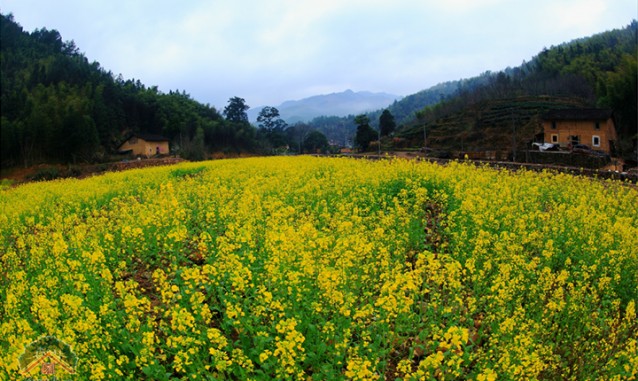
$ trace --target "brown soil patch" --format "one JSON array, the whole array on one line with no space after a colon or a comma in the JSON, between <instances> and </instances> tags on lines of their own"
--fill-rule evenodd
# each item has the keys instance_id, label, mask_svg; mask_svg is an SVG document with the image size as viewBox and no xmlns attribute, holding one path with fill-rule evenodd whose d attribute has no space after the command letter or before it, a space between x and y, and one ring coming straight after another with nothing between
<instances>
[{"instance_id":1,"label":"brown soil patch","mask_svg":"<svg viewBox=\"0 0 638 381\"><path fill-rule=\"evenodd\" d=\"M121 161L108 163L96 164L83 164L73 165L51 164L41 164L28 167L23 167L3 168L0 174L0 179L7 179L13 181L14 185L37 180L50 179L39 177L44 171L50 174L55 178L83 178L107 172L121 171L130 169L166 165L172 165L186 160L178 157L158 157L146 159Z\"/></svg>"}]
</instances>

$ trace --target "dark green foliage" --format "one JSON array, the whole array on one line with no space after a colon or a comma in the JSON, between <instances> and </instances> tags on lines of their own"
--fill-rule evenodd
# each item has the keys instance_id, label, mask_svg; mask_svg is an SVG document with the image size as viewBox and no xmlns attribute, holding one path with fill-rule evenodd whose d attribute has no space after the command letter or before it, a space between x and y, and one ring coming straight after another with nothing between
<instances>
[{"instance_id":1,"label":"dark green foliage","mask_svg":"<svg viewBox=\"0 0 638 381\"><path fill-rule=\"evenodd\" d=\"M626 153L632 151L631 141L638 138L638 90L638 65L636 55L624 54L616 71L607 72L602 81L599 90L602 95L598 102L599 106L606 107L613 109L615 118L620 136L620 151Z\"/></svg>"},{"instance_id":2,"label":"dark green foliage","mask_svg":"<svg viewBox=\"0 0 638 381\"><path fill-rule=\"evenodd\" d=\"M224 109L223 113L227 121L239 123L248 122L248 117L246 111L251 108L246 104L244 99L236 96L229 99L228 104Z\"/></svg>"},{"instance_id":3,"label":"dark green foliage","mask_svg":"<svg viewBox=\"0 0 638 381\"><path fill-rule=\"evenodd\" d=\"M286 131L283 127L279 126L271 129L261 128L258 131L259 139L263 148L267 150L276 151L280 149L295 143L294 140L292 142L287 135Z\"/></svg>"},{"instance_id":4,"label":"dark green foliage","mask_svg":"<svg viewBox=\"0 0 638 381\"><path fill-rule=\"evenodd\" d=\"M381 136L387 136L393 133L396 127L396 123L395 122L394 117L391 112L386 108L382 113L379 119L379 125Z\"/></svg>"},{"instance_id":5,"label":"dark green foliage","mask_svg":"<svg viewBox=\"0 0 638 381\"><path fill-rule=\"evenodd\" d=\"M325 135L318 131L312 131L307 136L304 141L304 150L309 153L325 153L328 148L328 141Z\"/></svg>"},{"instance_id":6,"label":"dark green foliage","mask_svg":"<svg viewBox=\"0 0 638 381\"><path fill-rule=\"evenodd\" d=\"M230 98L223 112L225 118L225 122L221 130L223 138L225 150L232 149L238 152L245 150L251 151L257 149L257 142L256 129L250 125L246 111L250 108L245 102L243 98L235 96Z\"/></svg>"},{"instance_id":7,"label":"dark green foliage","mask_svg":"<svg viewBox=\"0 0 638 381\"><path fill-rule=\"evenodd\" d=\"M278 109L274 107L266 106L260 112L257 121L259 124L259 132L263 147L272 151L276 151L290 144L289 143L285 131L287 124L285 121L281 119Z\"/></svg>"},{"instance_id":8,"label":"dark green foliage","mask_svg":"<svg viewBox=\"0 0 638 381\"><path fill-rule=\"evenodd\" d=\"M290 127L286 128L284 132L286 139L287 144L291 150L301 153L303 152L303 143L305 139L312 130L312 129L309 125L305 123L299 122Z\"/></svg>"},{"instance_id":9,"label":"dark green foliage","mask_svg":"<svg viewBox=\"0 0 638 381\"><path fill-rule=\"evenodd\" d=\"M378 139L378 134L369 124L369 120L366 115L362 114L355 118L355 122L357 126L355 141L356 146L362 151L367 151L371 142Z\"/></svg>"},{"instance_id":10,"label":"dark green foliage","mask_svg":"<svg viewBox=\"0 0 638 381\"><path fill-rule=\"evenodd\" d=\"M3 167L51 162L65 163L103 161L113 154L130 133L148 133L166 136L171 142L171 150L197 160L205 158L207 152L213 150L256 150L255 130L239 115L238 120L225 120L215 108L196 102L186 92L174 91L163 93L155 87L146 87L138 80L126 80L105 70L96 62L90 63L72 41L64 42L58 31L41 29L28 34L15 22L12 15L0 15L0 68L1 92L0 135L1 147L0 158Z\"/></svg>"},{"instance_id":11,"label":"dark green foliage","mask_svg":"<svg viewBox=\"0 0 638 381\"><path fill-rule=\"evenodd\" d=\"M426 106L436 104L454 95L458 90L467 80L459 80L455 81L450 81L442 83L408 96L395 102L387 108L394 116L397 123L401 125L410 122L414 117L416 112ZM382 112L380 110L370 115L372 120L378 119L378 115ZM477 77L479 81L483 81L483 78Z\"/></svg>"},{"instance_id":12,"label":"dark green foliage","mask_svg":"<svg viewBox=\"0 0 638 381\"><path fill-rule=\"evenodd\" d=\"M278 109L274 107L266 106L261 110L257 119L260 128L270 131L276 128L279 128L283 131L287 125L286 122L281 119Z\"/></svg>"}]
</instances>

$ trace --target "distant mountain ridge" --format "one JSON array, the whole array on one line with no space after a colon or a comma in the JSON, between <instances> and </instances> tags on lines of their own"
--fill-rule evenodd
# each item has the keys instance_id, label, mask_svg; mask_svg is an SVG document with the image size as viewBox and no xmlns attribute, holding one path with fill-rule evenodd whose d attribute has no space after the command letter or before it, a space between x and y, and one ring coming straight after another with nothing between
<instances>
[{"instance_id":1,"label":"distant mountain ridge","mask_svg":"<svg viewBox=\"0 0 638 381\"><path fill-rule=\"evenodd\" d=\"M286 101L275 107L279 110L281 118L290 124L301 122L307 122L319 116L337 116L341 117L369 112L387 107L395 101L402 98L401 96L385 93L375 93L367 91L357 91L347 90L342 92L313 96L299 100L292 100ZM248 111L249 120L256 124L256 120L263 106L253 108Z\"/></svg>"}]
</instances>

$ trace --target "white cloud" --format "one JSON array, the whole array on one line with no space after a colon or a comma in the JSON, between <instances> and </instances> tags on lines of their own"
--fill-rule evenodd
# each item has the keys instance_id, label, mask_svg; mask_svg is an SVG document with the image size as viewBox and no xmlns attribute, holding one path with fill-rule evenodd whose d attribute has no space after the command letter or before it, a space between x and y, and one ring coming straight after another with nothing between
<instances>
[{"instance_id":1,"label":"white cloud","mask_svg":"<svg viewBox=\"0 0 638 381\"><path fill-rule=\"evenodd\" d=\"M601 17L607 8L605 0L579 0L575 1L551 2L544 7L546 17L543 27L551 29L554 33L559 32L585 33L594 30L600 25Z\"/></svg>"},{"instance_id":2,"label":"white cloud","mask_svg":"<svg viewBox=\"0 0 638 381\"><path fill-rule=\"evenodd\" d=\"M440 82L476 75L486 70L498 70L528 60L544 47L625 25L637 16L635 0L547 0L525 1L488 0L273 0L269 1L197 0L178 3L153 0L122 1L44 0L0 0L2 13L14 12L15 19L29 30L42 26L59 29L65 39L73 39L90 60L98 60L104 68L129 78L137 78L149 86L158 85L161 90L183 89L202 102L223 106L230 96L242 96L251 104L275 105L285 100L348 89L383 91L406 95Z\"/></svg>"},{"instance_id":3,"label":"white cloud","mask_svg":"<svg viewBox=\"0 0 638 381\"><path fill-rule=\"evenodd\" d=\"M429 1L426 1L429 7L439 10L456 13L463 13L472 12L481 9L493 7L506 3L506 0L448 0L442 1L433 0Z\"/></svg>"}]
</instances>

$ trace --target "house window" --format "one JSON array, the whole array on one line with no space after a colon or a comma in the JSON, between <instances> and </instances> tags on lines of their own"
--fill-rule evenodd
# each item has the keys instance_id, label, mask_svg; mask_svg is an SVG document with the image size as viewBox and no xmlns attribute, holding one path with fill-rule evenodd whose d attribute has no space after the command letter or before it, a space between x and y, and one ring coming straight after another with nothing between
<instances>
[{"instance_id":1,"label":"house window","mask_svg":"<svg viewBox=\"0 0 638 381\"><path fill-rule=\"evenodd\" d=\"M580 137L576 135L571 135L569 139L571 145L581 144L580 143Z\"/></svg>"},{"instance_id":2,"label":"house window","mask_svg":"<svg viewBox=\"0 0 638 381\"><path fill-rule=\"evenodd\" d=\"M556 134L552 134L551 137L551 143L558 143L558 135Z\"/></svg>"},{"instance_id":3,"label":"house window","mask_svg":"<svg viewBox=\"0 0 638 381\"><path fill-rule=\"evenodd\" d=\"M551 123L551 127L552 129L556 129L557 128L556 123L557 122L553 121Z\"/></svg>"},{"instance_id":4,"label":"house window","mask_svg":"<svg viewBox=\"0 0 638 381\"><path fill-rule=\"evenodd\" d=\"M595 135L593 136L592 137L592 146L595 147L600 147L600 137L596 135Z\"/></svg>"},{"instance_id":5,"label":"house window","mask_svg":"<svg viewBox=\"0 0 638 381\"><path fill-rule=\"evenodd\" d=\"M595 124L594 128L596 129L594 130L600 130L600 122L596 121Z\"/></svg>"}]
</instances>

